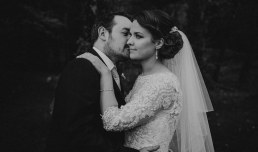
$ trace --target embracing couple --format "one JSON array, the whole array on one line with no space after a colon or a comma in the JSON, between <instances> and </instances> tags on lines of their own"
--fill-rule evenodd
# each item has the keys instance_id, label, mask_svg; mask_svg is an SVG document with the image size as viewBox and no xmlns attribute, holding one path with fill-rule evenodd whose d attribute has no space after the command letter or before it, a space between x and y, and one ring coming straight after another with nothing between
<instances>
[{"instance_id":1,"label":"embracing couple","mask_svg":"<svg viewBox=\"0 0 258 152\"><path fill-rule=\"evenodd\" d=\"M132 19L124 13L117 13L107 14L102 18L97 20L92 29L92 36L93 48L86 53L82 54L68 64L64 70L58 84L56 91L54 109L46 151L51 152L133 152L139 151L144 152L152 151L165 152L213 152L214 150L206 114L206 112L213 110L210 99L190 44L184 33L177 29L168 14L159 10L149 10L140 12ZM136 60L141 64L142 72L137 78L133 87L129 94L124 98L119 75L116 69L116 63L127 59Z\"/></svg>"}]
</instances>

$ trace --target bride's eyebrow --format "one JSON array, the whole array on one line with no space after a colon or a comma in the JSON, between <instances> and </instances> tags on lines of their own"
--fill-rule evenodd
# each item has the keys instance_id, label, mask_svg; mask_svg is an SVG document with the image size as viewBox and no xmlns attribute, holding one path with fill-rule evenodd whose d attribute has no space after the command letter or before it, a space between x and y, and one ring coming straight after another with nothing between
<instances>
[{"instance_id":1,"label":"bride's eyebrow","mask_svg":"<svg viewBox=\"0 0 258 152\"><path fill-rule=\"evenodd\" d=\"M134 34L141 35L145 35L143 33L139 32L134 32Z\"/></svg>"}]
</instances>

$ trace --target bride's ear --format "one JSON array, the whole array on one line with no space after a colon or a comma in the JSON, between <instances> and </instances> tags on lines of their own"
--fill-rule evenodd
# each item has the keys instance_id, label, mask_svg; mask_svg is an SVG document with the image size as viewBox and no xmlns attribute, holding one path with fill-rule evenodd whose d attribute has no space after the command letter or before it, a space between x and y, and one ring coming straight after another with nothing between
<instances>
[{"instance_id":1,"label":"bride's ear","mask_svg":"<svg viewBox=\"0 0 258 152\"><path fill-rule=\"evenodd\" d=\"M98 37L103 41L104 41L108 40L109 34L109 33L106 29L106 28L102 26L98 28Z\"/></svg>"},{"instance_id":2,"label":"bride's ear","mask_svg":"<svg viewBox=\"0 0 258 152\"><path fill-rule=\"evenodd\" d=\"M160 49L164 44L164 39L162 38L160 39L155 41L155 44L156 50Z\"/></svg>"}]
</instances>

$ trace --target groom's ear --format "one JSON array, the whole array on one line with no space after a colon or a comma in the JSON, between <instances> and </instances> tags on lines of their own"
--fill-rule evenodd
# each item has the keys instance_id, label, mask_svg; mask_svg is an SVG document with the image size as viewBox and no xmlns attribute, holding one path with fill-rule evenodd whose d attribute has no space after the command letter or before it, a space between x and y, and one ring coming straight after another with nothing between
<instances>
[{"instance_id":1,"label":"groom's ear","mask_svg":"<svg viewBox=\"0 0 258 152\"><path fill-rule=\"evenodd\" d=\"M160 49L164 44L164 39L162 38L160 39L155 41L155 44L156 50Z\"/></svg>"},{"instance_id":2,"label":"groom's ear","mask_svg":"<svg viewBox=\"0 0 258 152\"><path fill-rule=\"evenodd\" d=\"M107 41L109 36L109 32L107 31L105 27L102 26L98 28L98 37L103 41Z\"/></svg>"}]
</instances>

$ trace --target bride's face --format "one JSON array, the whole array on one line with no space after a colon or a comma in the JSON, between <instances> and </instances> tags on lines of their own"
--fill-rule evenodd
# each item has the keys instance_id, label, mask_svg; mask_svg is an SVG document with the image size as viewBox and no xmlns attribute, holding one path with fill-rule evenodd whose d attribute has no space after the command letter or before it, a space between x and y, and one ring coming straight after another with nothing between
<instances>
[{"instance_id":1,"label":"bride's face","mask_svg":"<svg viewBox=\"0 0 258 152\"><path fill-rule=\"evenodd\" d=\"M146 29L141 26L135 19L133 22L130 30L131 36L127 43L130 47L130 58L133 60L145 60L151 58L155 58L155 43L153 42L151 33Z\"/></svg>"}]
</instances>

